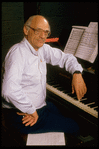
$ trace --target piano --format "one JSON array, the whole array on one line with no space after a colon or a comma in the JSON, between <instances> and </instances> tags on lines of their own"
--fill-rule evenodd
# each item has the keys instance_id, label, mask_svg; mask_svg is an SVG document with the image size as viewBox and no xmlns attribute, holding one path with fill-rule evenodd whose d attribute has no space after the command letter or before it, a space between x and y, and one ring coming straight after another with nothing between
<instances>
[{"instance_id":1,"label":"piano","mask_svg":"<svg viewBox=\"0 0 99 149\"><path fill-rule=\"evenodd\" d=\"M94 139L94 145L97 146L97 142L98 122L98 94L97 75L97 70L98 58L96 58L96 60L94 64L92 64L84 60L77 58L79 63L81 64L84 69L83 74L82 74L84 79L87 86L87 90L88 90L85 96L79 101L78 102L76 94L72 94L71 85L72 75L65 71L65 68L60 68L57 66L52 66L49 64L47 64L47 84L46 82L47 96L48 100L52 101L53 102L59 107L61 111L67 115L65 116L70 116L76 120L79 124L81 128L81 140L86 142L87 141L92 142ZM61 48L60 45L61 44L52 43L51 41L50 45L56 47Z\"/></svg>"},{"instance_id":2,"label":"piano","mask_svg":"<svg viewBox=\"0 0 99 149\"><path fill-rule=\"evenodd\" d=\"M98 109L97 88L94 86L98 86L95 84L97 83L94 77L95 77L95 74L93 73L84 71L83 73L83 77L87 86L88 90L85 96L79 101L78 100L76 96L76 94L72 94L71 88L71 84L72 76L67 72L63 69L63 70L57 66L52 66L48 64L47 66L48 68L48 74L46 87L48 91L53 93L74 106L82 110L89 115L96 119L98 118Z\"/></svg>"}]
</instances>

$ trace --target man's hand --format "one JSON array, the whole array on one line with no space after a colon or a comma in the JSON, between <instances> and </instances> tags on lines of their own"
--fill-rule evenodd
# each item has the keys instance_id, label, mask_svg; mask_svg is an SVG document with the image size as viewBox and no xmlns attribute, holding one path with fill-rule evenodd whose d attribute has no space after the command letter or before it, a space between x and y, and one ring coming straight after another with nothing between
<instances>
[{"instance_id":1,"label":"man's hand","mask_svg":"<svg viewBox=\"0 0 99 149\"><path fill-rule=\"evenodd\" d=\"M82 74L78 74L74 73L73 75L72 82L72 95L75 91L78 99L79 101L83 96L84 98L85 93L86 95L87 89L87 88L82 76Z\"/></svg>"},{"instance_id":2,"label":"man's hand","mask_svg":"<svg viewBox=\"0 0 99 149\"><path fill-rule=\"evenodd\" d=\"M26 125L24 126L30 126L28 125L32 126L36 123L38 119L38 115L36 111L32 114L30 114L17 112L18 115L23 115L22 123Z\"/></svg>"}]
</instances>

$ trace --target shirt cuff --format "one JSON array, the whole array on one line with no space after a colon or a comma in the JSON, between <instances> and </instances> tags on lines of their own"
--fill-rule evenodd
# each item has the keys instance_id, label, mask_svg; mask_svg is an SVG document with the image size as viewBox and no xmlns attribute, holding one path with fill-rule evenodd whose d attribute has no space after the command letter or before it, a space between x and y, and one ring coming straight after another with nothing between
<instances>
[{"instance_id":1,"label":"shirt cuff","mask_svg":"<svg viewBox=\"0 0 99 149\"><path fill-rule=\"evenodd\" d=\"M76 71L72 74L76 74L74 73L78 74L82 74L82 72L78 71Z\"/></svg>"}]
</instances>

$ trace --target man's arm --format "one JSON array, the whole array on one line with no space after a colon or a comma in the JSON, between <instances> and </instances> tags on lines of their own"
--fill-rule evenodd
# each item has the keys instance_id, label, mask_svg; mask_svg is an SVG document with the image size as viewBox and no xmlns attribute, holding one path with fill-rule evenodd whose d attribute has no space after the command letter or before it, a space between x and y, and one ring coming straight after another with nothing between
<instances>
[{"instance_id":1,"label":"man's arm","mask_svg":"<svg viewBox=\"0 0 99 149\"><path fill-rule=\"evenodd\" d=\"M77 61L76 57L75 57L71 54L66 54L60 50L56 48L53 48L49 46L45 49L45 56L46 54L45 58L48 64L49 63L53 65L59 65L59 67L64 68L65 66L66 71L67 71L73 75L72 80L72 93L76 92L76 94L79 101L84 95L87 91L87 88L81 73L82 73L83 69L82 67ZM79 71L80 73L79 75L78 73ZM75 71L76 73L74 73Z\"/></svg>"},{"instance_id":2,"label":"man's arm","mask_svg":"<svg viewBox=\"0 0 99 149\"><path fill-rule=\"evenodd\" d=\"M45 60L48 64L49 63L54 66L57 65L61 68L65 68L66 70L67 71L72 74L76 71L80 71L82 74L83 69L82 67L78 62L76 58L76 57L71 54L67 53L67 54L61 51L61 50L57 48L53 48L50 46L45 44L44 49L42 51L44 55Z\"/></svg>"}]
</instances>

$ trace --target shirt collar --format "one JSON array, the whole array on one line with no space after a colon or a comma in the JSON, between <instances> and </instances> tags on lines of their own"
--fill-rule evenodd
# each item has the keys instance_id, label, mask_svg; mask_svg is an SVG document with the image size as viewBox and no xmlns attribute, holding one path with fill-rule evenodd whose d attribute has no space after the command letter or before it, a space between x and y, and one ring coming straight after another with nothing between
<instances>
[{"instance_id":1,"label":"shirt collar","mask_svg":"<svg viewBox=\"0 0 99 149\"><path fill-rule=\"evenodd\" d=\"M38 51L35 50L25 37L23 38L23 42L25 42L25 45L30 49L33 54L37 56L38 55Z\"/></svg>"}]
</instances>

